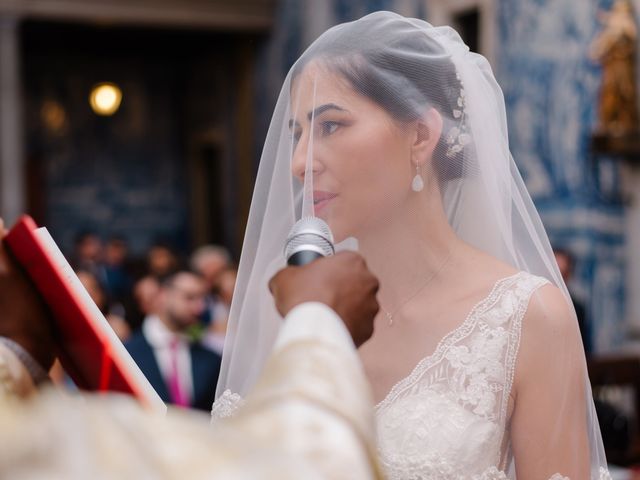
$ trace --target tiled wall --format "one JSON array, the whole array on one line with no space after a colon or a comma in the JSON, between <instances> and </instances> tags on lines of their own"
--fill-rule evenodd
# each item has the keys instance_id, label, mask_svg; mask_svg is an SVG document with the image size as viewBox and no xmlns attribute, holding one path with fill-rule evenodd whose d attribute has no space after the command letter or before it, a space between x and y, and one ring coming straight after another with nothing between
<instances>
[{"instance_id":1,"label":"tiled wall","mask_svg":"<svg viewBox=\"0 0 640 480\"><path fill-rule=\"evenodd\" d=\"M625 208L621 201L619 163L591 153L589 147L590 136L597 118L597 102L600 74L599 67L588 56L589 46L601 27L597 19L597 10L610 8L612 0L500 0L498 6L497 26L499 30L498 77L506 98L510 133L511 150L543 219L552 243L573 251L577 260L575 276L570 286L576 297L585 304L592 326L594 348L601 351L616 347L623 341L626 331L624 319L625 239Z\"/></svg>"},{"instance_id":2,"label":"tiled wall","mask_svg":"<svg viewBox=\"0 0 640 480\"><path fill-rule=\"evenodd\" d=\"M576 298L584 303L592 326L594 348L603 352L621 344L627 334L624 319L625 243L625 207L621 200L619 163L606 158L593 156L589 150L590 133L595 125L600 68L587 57L589 45L600 27L597 18L597 10L610 8L612 0L495 0L497 42L495 54L496 74L505 94L510 132L511 150L543 219L553 244L569 250L576 256L576 272L570 286ZM429 20L429 1L394 0L335 0L320 2L309 0L282 0L280 4L275 32L266 48L261 66L268 73L261 105L265 112L270 112L286 72L304 48L325 29L337 23L352 20L372 11L386 9ZM266 132L270 114L260 115L259 132Z\"/></svg>"}]
</instances>

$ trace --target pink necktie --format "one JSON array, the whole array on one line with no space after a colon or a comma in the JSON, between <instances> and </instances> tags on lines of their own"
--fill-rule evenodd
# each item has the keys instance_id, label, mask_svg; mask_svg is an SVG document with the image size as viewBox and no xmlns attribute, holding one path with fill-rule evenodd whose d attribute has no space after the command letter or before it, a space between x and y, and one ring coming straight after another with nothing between
<instances>
[{"instance_id":1,"label":"pink necktie","mask_svg":"<svg viewBox=\"0 0 640 480\"><path fill-rule=\"evenodd\" d=\"M186 396L182 390L180 383L180 376L178 368L178 339L173 339L170 344L171 360L171 372L169 380L169 386L170 394L174 404L181 407L188 407L189 405Z\"/></svg>"}]
</instances>

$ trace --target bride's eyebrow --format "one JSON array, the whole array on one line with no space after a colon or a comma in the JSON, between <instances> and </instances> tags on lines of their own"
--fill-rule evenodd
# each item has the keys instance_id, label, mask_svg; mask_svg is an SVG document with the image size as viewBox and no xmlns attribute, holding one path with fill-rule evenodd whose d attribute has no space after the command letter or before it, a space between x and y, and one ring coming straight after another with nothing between
<instances>
[{"instance_id":1,"label":"bride's eyebrow","mask_svg":"<svg viewBox=\"0 0 640 480\"><path fill-rule=\"evenodd\" d=\"M312 118L321 114L329 110L336 110L342 112L347 112L349 111L333 103L329 103L320 106L315 109L307 114L308 119L310 122ZM289 130L293 127L299 127L300 123L293 118L288 121Z\"/></svg>"},{"instance_id":2,"label":"bride's eyebrow","mask_svg":"<svg viewBox=\"0 0 640 480\"><path fill-rule=\"evenodd\" d=\"M347 110L333 103L329 103L320 106L315 109L307 114L309 121L315 116L317 116L328 110L337 110L342 112L346 112Z\"/></svg>"}]
</instances>

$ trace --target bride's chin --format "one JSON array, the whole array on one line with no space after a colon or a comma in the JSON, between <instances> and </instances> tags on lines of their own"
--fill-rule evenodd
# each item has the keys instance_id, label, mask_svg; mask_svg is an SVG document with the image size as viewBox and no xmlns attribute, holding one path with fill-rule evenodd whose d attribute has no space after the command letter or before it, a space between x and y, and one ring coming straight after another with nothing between
<instances>
[{"instance_id":1,"label":"bride's chin","mask_svg":"<svg viewBox=\"0 0 640 480\"><path fill-rule=\"evenodd\" d=\"M339 244L349 238L353 237L353 233L345 230L345 229L335 222L331 222L327 221L327 225L328 224L333 236L335 245Z\"/></svg>"},{"instance_id":2,"label":"bride's chin","mask_svg":"<svg viewBox=\"0 0 640 480\"><path fill-rule=\"evenodd\" d=\"M340 229L339 225L335 221L330 218L326 218L326 216L320 215L316 215L321 219L326 222L333 236L334 242L336 244L343 240L345 238L342 234L341 236Z\"/></svg>"},{"instance_id":3,"label":"bride's chin","mask_svg":"<svg viewBox=\"0 0 640 480\"><path fill-rule=\"evenodd\" d=\"M348 239L357 237L357 233L353 227L353 223L342 221L343 219L334 214L335 215L323 215L321 214L317 216L326 222L330 229L334 239L334 245L337 245Z\"/></svg>"}]
</instances>

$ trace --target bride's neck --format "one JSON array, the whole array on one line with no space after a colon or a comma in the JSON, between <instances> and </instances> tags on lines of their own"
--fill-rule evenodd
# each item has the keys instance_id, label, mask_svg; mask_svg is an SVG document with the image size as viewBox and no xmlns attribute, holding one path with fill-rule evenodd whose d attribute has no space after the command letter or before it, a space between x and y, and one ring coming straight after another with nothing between
<instances>
[{"instance_id":1,"label":"bride's neck","mask_svg":"<svg viewBox=\"0 0 640 480\"><path fill-rule=\"evenodd\" d=\"M371 270L379 277L381 284L381 296L386 296L388 301L395 301L415 285L431 275L437 274L458 244L462 243L450 226L448 222L441 203L440 195L437 191L417 194L410 197L406 204L359 236L359 249L364 256Z\"/></svg>"}]
</instances>

